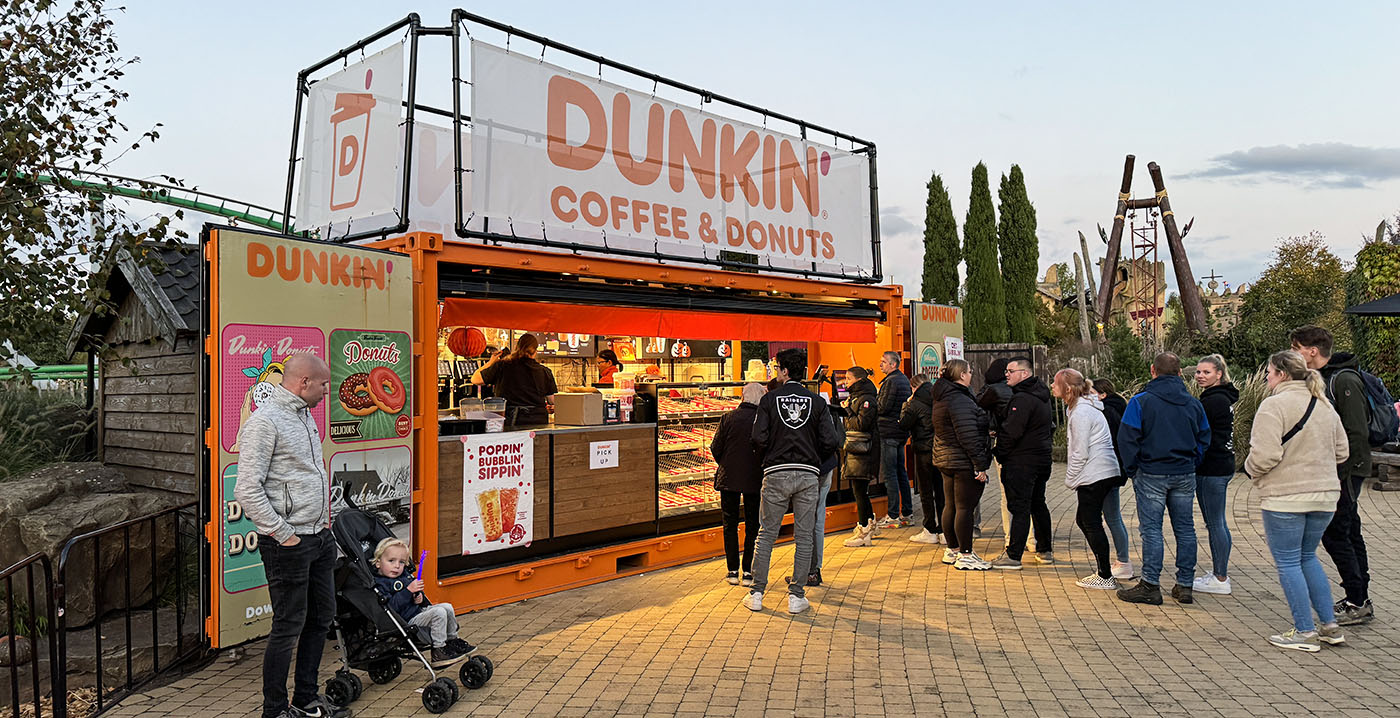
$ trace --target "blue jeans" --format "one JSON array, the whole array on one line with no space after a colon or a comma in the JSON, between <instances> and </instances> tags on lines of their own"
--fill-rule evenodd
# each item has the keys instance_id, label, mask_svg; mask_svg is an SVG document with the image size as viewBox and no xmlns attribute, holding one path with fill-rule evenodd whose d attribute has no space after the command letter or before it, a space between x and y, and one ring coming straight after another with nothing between
<instances>
[{"instance_id":1,"label":"blue jeans","mask_svg":"<svg viewBox=\"0 0 1400 718\"><path fill-rule=\"evenodd\" d=\"M1142 580L1159 586L1164 557L1163 516L1164 510L1169 514L1176 542L1176 583L1189 588L1193 585L1197 554L1197 543L1194 525L1193 511L1196 488L1196 477L1194 473L1175 475L1160 475L1148 474L1140 471L1134 480L1143 557Z\"/></svg>"},{"instance_id":2,"label":"blue jeans","mask_svg":"<svg viewBox=\"0 0 1400 718\"><path fill-rule=\"evenodd\" d=\"M805 594L805 580L798 580L812 564L813 525L818 498L819 478L817 474L800 470L773 471L764 477L761 490L760 529L754 552L753 567L754 581L752 590L763 593L767 586L771 555L785 516L790 510L794 517L793 532L795 547L793 573L794 582L788 585L789 593L801 597Z\"/></svg>"},{"instance_id":3,"label":"blue jeans","mask_svg":"<svg viewBox=\"0 0 1400 718\"><path fill-rule=\"evenodd\" d=\"M1322 624L1334 623L1335 619L1329 581L1315 553L1322 536L1333 517L1332 511L1316 511L1304 513L1288 513L1263 510L1263 521L1267 542L1276 564L1280 581L1292 614L1295 629L1301 632L1313 631L1316 627L1311 613L1315 610Z\"/></svg>"},{"instance_id":4,"label":"blue jeans","mask_svg":"<svg viewBox=\"0 0 1400 718\"><path fill-rule=\"evenodd\" d=\"M1231 535L1227 526L1226 507L1226 493L1231 476L1197 476L1197 495L1208 536L1213 565L1213 574L1218 577L1228 577L1228 563L1232 545Z\"/></svg>"},{"instance_id":5,"label":"blue jeans","mask_svg":"<svg viewBox=\"0 0 1400 718\"><path fill-rule=\"evenodd\" d=\"M834 470L823 473L818 480L818 497L816 505L813 535L814 540L811 567L807 575L817 572L821 567L823 555L825 530L825 524L828 495L830 491ZM793 580L798 580L795 575Z\"/></svg>"},{"instance_id":6,"label":"blue jeans","mask_svg":"<svg viewBox=\"0 0 1400 718\"><path fill-rule=\"evenodd\" d=\"M882 473L887 490L887 509L890 519L913 515L912 494L904 454L905 440L891 440L881 439L882 449L881 453Z\"/></svg>"},{"instance_id":7,"label":"blue jeans","mask_svg":"<svg viewBox=\"0 0 1400 718\"><path fill-rule=\"evenodd\" d=\"M1121 512L1121 507L1119 495L1121 487L1113 487L1107 494L1103 503L1103 516L1112 539L1116 560L1121 563L1130 563L1130 549L1129 536Z\"/></svg>"}]
</instances>

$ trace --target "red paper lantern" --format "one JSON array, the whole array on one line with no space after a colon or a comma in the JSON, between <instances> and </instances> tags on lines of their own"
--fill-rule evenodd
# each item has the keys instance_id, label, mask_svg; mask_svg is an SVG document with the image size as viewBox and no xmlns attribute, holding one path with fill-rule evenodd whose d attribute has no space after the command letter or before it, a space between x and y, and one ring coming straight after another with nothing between
<instances>
[{"instance_id":1,"label":"red paper lantern","mask_svg":"<svg viewBox=\"0 0 1400 718\"><path fill-rule=\"evenodd\" d=\"M449 336L447 342L448 349L458 356L468 358L480 356L486 350L486 339L484 334L480 329L472 327L454 329Z\"/></svg>"}]
</instances>

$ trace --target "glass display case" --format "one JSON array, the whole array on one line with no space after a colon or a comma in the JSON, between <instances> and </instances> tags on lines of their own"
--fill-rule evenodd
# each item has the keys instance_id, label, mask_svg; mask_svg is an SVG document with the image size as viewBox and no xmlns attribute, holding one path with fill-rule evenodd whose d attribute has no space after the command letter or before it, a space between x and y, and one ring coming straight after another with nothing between
<instances>
[{"instance_id":1,"label":"glass display case","mask_svg":"<svg viewBox=\"0 0 1400 718\"><path fill-rule=\"evenodd\" d=\"M713 487L717 465L709 449L722 416L740 405L744 382L672 383L638 383L635 390L639 396L646 396L654 407L657 426L658 515L664 518L720 509L720 495ZM803 382L810 389L815 389L816 382ZM637 420L652 420L648 415Z\"/></svg>"},{"instance_id":2,"label":"glass display case","mask_svg":"<svg viewBox=\"0 0 1400 718\"><path fill-rule=\"evenodd\" d=\"M743 382L717 382L713 383L654 383L638 385L637 392L651 395L655 398L658 444L658 513L661 518L719 509L720 494L712 488L717 465L709 449L722 416L740 405Z\"/></svg>"}]
</instances>

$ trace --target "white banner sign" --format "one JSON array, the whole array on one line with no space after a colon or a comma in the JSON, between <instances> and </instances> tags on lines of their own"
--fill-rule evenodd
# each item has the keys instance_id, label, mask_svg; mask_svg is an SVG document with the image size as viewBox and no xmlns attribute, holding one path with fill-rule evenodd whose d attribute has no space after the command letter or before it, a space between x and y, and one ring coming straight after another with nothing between
<instances>
[{"instance_id":1,"label":"white banner sign","mask_svg":"<svg viewBox=\"0 0 1400 718\"><path fill-rule=\"evenodd\" d=\"M761 264L870 274L872 266L868 157L706 113L473 40L472 49L472 206L502 232L571 240L588 235L594 243L712 259L724 250L759 255Z\"/></svg>"},{"instance_id":2,"label":"white banner sign","mask_svg":"<svg viewBox=\"0 0 1400 718\"><path fill-rule=\"evenodd\" d=\"M399 208L398 180L401 163L400 128L403 93L403 47L401 42L310 85L306 103L302 167L295 221L297 229L323 228L377 215L394 214Z\"/></svg>"},{"instance_id":3,"label":"white banner sign","mask_svg":"<svg viewBox=\"0 0 1400 718\"><path fill-rule=\"evenodd\" d=\"M964 350L961 338L955 337L946 337L944 341L946 354L946 359L964 359Z\"/></svg>"},{"instance_id":4,"label":"white banner sign","mask_svg":"<svg viewBox=\"0 0 1400 718\"><path fill-rule=\"evenodd\" d=\"M464 447L462 555L477 554L520 546L528 546L532 541L534 495L533 490L533 466L534 432L471 434L460 437Z\"/></svg>"}]
</instances>

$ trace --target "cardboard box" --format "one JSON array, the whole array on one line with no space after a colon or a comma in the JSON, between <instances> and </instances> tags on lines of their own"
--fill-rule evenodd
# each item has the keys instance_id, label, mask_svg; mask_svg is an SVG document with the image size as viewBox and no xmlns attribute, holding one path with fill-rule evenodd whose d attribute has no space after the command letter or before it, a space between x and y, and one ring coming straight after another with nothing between
<instances>
[{"instance_id":1,"label":"cardboard box","mask_svg":"<svg viewBox=\"0 0 1400 718\"><path fill-rule=\"evenodd\" d=\"M601 394L595 393L557 393L555 397L554 424L559 425L586 426L603 424L603 398Z\"/></svg>"}]
</instances>

